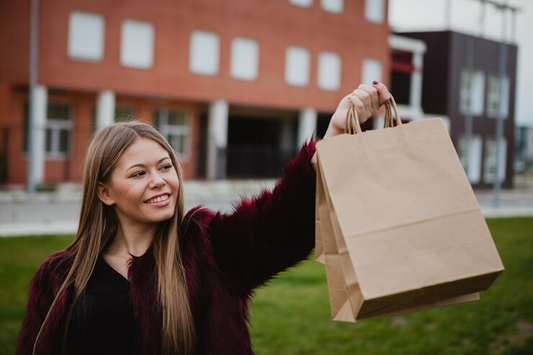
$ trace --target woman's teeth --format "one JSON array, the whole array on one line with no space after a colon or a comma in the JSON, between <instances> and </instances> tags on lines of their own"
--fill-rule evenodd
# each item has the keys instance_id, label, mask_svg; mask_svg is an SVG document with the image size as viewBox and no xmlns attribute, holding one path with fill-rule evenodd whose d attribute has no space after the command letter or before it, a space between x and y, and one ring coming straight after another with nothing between
<instances>
[{"instance_id":1,"label":"woman's teeth","mask_svg":"<svg viewBox=\"0 0 533 355\"><path fill-rule=\"evenodd\" d=\"M164 195L162 196L156 197L151 199L146 202L148 203L157 203L168 199L169 197L169 195Z\"/></svg>"}]
</instances>

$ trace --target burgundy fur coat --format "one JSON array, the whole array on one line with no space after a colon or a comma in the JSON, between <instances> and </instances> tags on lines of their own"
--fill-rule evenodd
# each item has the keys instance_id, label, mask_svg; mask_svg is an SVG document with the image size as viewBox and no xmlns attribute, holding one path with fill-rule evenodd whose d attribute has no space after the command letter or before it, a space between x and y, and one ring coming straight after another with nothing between
<instances>
[{"instance_id":1,"label":"burgundy fur coat","mask_svg":"<svg viewBox=\"0 0 533 355\"><path fill-rule=\"evenodd\" d=\"M197 354L232 355L253 354L248 327L248 307L254 290L282 271L294 265L308 256L314 246L315 172L310 160L315 150L314 143L305 144L297 157L287 164L285 173L272 192L266 191L256 198L242 200L232 214L216 213L198 206L187 214L182 225L180 236L180 246L184 260L191 308L195 321L197 340ZM141 354L159 354L161 347L161 313L156 300L155 260L150 248L144 255L133 259L129 270L130 288L129 293L140 328ZM49 257L40 267L31 282L26 314L19 337L17 354L30 354L38 331L65 274L72 262L63 251ZM61 341L59 331L64 322L65 311L73 294L71 287L59 301L59 306L41 335L36 353L40 355L49 354L58 354Z\"/></svg>"}]
</instances>

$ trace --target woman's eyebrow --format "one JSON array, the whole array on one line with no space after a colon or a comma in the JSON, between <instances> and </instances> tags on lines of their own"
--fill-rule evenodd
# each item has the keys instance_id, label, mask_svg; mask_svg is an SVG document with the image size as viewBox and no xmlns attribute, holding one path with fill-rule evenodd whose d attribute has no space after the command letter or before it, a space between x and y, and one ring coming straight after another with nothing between
<instances>
[{"instance_id":1,"label":"woman's eyebrow","mask_svg":"<svg viewBox=\"0 0 533 355\"><path fill-rule=\"evenodd\" d=\"M136 163L138 164L135 164L126 169L126 171L136 167L145 167L145 164L141 163ZM156 164L158 164L167 159L169 159L171 158L167 156L165 157L164 157L158 160Z\"/></svg>"}]
</instances>

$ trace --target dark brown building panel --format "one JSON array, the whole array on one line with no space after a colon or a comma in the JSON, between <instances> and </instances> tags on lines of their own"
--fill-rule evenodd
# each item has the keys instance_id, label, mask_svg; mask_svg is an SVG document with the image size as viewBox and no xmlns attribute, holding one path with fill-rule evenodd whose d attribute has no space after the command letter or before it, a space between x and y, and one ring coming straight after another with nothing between
<instances>
[{"instance_id":1,"label":"dark brown building panel","mask_svg":"<svg viewBox=\"0 0 533 355\"><path fill-rule=\"evenodd\" d=\"M500 53L501 47L500 42L450 31L441 32L419 32L401 33L401 35L422 40L427 44L427 50L424 60L422 104L425 113L439 115L445 115L450 119L451 127L451 136L455 146L459 146L460 137L464 135L466 117L461 108L461 78L463 70L470 68L483 74L484 78L483 93L483 107L481 111L473 115L473 134L482 137L481 180L473 185L481 188L493 186L482 177L485 170L487 142L495 138L497 119L488 114L487 102L489 94L489 76L499 74ZM505 138L507 142L506 157L506 177L503 186L508 188L512 187L514 152L515 93L516 81L517 55L518 47L510 43L507 47L507 60L506 74L509 80L508 105L508 114L504 124Z\"/></svg>"}]
</instances>

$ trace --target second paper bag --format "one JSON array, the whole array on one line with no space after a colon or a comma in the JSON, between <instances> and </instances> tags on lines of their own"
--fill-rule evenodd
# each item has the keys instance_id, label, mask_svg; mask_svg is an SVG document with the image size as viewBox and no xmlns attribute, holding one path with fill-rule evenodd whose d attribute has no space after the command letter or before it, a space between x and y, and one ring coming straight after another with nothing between
<instances>
[{"instance_id":1,"label":"second paper bag","mask_svg":"<svg viewBox=\"0 0 533 355\"><path fill-rule=\"evenodd\" d=\"M503 266L469 183L446 130L440 119L432 119L354 135L340 135L317 143L318 172L317 189L317 218L317 241L323 243L333 317L337 320L351 321L367 319L478 299L477 292L486 290L503 270Z\"/></svg>"}]
</instances>

